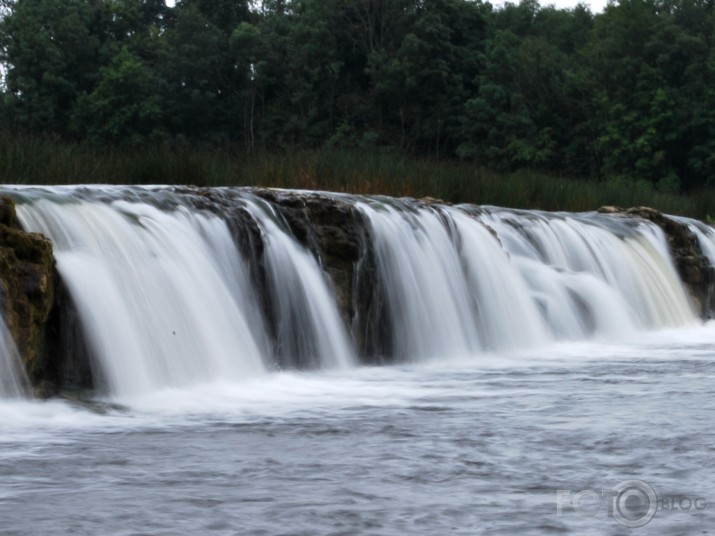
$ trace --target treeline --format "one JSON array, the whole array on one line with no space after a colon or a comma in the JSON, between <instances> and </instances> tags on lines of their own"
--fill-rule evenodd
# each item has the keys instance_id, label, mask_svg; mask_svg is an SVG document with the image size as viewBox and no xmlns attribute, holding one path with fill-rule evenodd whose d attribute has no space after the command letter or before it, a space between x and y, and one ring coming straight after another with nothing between
<instances>
[{"instance_id":1,"label":"treeline","mask_svg":"<svg viewBox=\"0 0 715 536\"><path fill-rule=\"evenodd\" d=\"M626 186L670 192L691 191L713 184L715 169L715 0L620 0L594 16L584 5L566 11L527 0L497 8L488 3L466 0L263 0L180 0L171 8L161 0L1 0L0 44L4 73L0 129L10 133L35 134L102 147L164 145L181 148L195 146L239 146L250 152L300 148L394 150L427 158L465 160L502 172L527 169L558 176L586 177Z\"/></svg>"}]
</instances>

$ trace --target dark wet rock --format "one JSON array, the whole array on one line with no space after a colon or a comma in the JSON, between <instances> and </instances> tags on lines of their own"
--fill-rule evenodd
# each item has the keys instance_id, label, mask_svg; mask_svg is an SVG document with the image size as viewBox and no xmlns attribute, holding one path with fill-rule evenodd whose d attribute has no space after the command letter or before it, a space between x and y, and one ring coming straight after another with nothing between
<instances>
[{"instance_id":1,"label":"dark wet rock","mask_svg":"<svg viewBox=\"0 0 715 536\"><path fill-rule=\"evenodd\" d=\"M52 391L51 364L51 351L47 336L48 321L54 302L55 276L55 264L50 241L42 235L23 231L18 224L14 202L8 197L0 196L0 296L6 322L15 342L31 382L40 388L41 394L48 394Z\"/></svg>"},{"instance_id":2,"label":"dark wet rock","mask_svg":"<svg viewBox=\"0 0 715 536\"><path fill-rule=\"evenodd\" d=\"M254 189L252 193L271 203L278 211L292 235L305 247L314 254L329 278L340 311L347 326L354 325L361 305L356 298L357 266L365 255L366 229L359 212L354 205L336 196L313 192L288 192L280 190Z\"/></svg>"},{"instance_id":3,"label":"dark wet rock","mask_svg":"<svg viewBox=\"0 0 715 536\"><path fill-rule=\"evenodd\" d=\"M51 350L51 358L49 369L45 372L44 376L63 388L82 390L102 389L106 383L101 372L93 363L90 348L83 331L78 311L69 291L58 276L55 287L55 301L48 320L47 337Z\"/></svg>"},{"instance_id":4,"label":"dark wet rock","mask_svg":"<svg viewBox=\"0 0 715 536\"><path fill-rule=\"evenodd\" d=\"M451 205L451 203L449 203L441 199L428 196L427 196L420 199L421 202L427 205Z\"/></svg>"}]
</instances>

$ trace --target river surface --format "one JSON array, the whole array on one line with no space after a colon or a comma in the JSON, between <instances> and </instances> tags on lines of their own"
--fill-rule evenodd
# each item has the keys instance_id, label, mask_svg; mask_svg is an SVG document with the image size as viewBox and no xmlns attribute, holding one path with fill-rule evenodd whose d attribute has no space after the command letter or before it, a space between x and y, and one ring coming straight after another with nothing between
<instances>
[{"instance_id":1,"label":"river surface","mask_svg":"<svg viewBox=\"0 0 715 536\"><path fill-rule=\"evenodd\" d=\"M436 534L713 534L715 517L715 324L705 326L646 334L622 344L588 343L557 345L547 350L437 360L427 364L304 373L280 372L241 383L214 383L183 390L167 390L140 398L104 400L85 405L60 401L0 403L0 535L106 534L263 534L267 535ZM650 490L657 494L657 507L649 510Z\"/></svg>"}]
</instances>

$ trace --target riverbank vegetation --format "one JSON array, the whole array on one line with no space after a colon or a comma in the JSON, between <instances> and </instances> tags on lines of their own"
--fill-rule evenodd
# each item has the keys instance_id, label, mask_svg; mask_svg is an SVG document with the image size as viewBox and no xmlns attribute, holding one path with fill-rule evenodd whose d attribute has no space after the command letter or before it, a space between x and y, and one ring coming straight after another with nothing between
<instances>
[{"instance_id":1,"label":"riverbank vegetation","mask_svg":"<svg viewBox=\"0 0 715 536\"><path fill-rule=\"evenodd\" d=\"M247 152L241 147L147 145L142 147L97 147L84 143L71 143L34 137L0 136L0 176L5 183L24 184L67 184L90 183L139 184L189 184L199 186L223 186L230 185L293 188L412 197L433 197L454 203L464 202L531 209L581 211L592 210L604 205L629 206L647 205L669 213L709 220L715 206L715 192L705 190L694 193L668 193L635 185L600 182L582 178L560 177L527 170L500 173L465 162L421 159L392 150L327 149Z\"/></svg>"},{"instance_id":2,"label":"riverbank vegetation","mask_svg":"<svg viewBox=\"0 0 715 536\"><path fill-rule=\"evenodd\" d=\"M162 0L0 0L0 58L4 64L0 118L0 180L7 182L96 182L232 184L319 188L399 195L429 195L450 200L550 209L591 209L603 204L649 204L666 211L704 217L714 211L715 163L715 4L707 0L618 0L596 15L583 6L565 10L527 0L497 8L488 3L466 0L276 0L180 0L171 8Z\"/></svg>"}]
</instances>

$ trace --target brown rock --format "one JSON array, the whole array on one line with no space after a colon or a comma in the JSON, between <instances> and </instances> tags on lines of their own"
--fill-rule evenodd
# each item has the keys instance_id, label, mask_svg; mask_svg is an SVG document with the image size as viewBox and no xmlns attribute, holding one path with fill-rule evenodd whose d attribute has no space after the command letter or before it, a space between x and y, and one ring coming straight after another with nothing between
<instances>
[{"instance_id":1,"label":"brown rock","mask_svg":"<svg viewBox=\"0 0 715 536\"><path fill-rule=\"evenodd\" d=\"M48 318L54 301L55 264L50 241L42 235L23 231L19 226L16 215L14 202L7 197L0 196L0 296L5 318L31 381L36 385L48 379L50 367L49 350L46 335Z\"/></svg>"}]
</instances>

